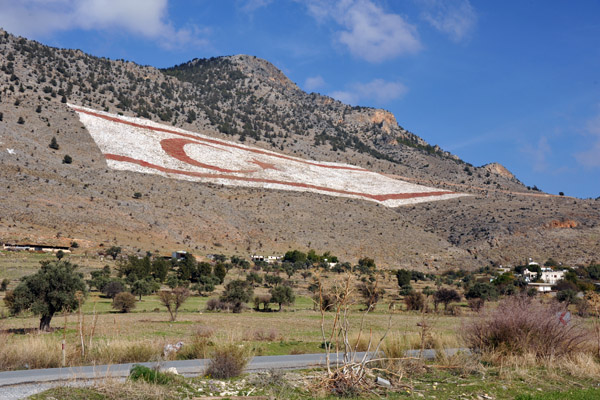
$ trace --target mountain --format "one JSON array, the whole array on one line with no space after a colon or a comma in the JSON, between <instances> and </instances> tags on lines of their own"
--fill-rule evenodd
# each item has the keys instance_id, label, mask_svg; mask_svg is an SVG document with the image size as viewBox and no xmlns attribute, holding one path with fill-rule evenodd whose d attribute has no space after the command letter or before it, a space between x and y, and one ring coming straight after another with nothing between
<instances>
[{"instance_id":1,"label":"mountain","mask_svg":"<svg viewBox=\"0 0 600 400\"><path fill-rule=\"evenodd\" d=\"M195 253L276 254L295 248L331 252L351 262L368 255L381 265L422 269L459 267L474 268L492 264L518 264L530 257L543 261L549 258L572 264L587 264L600 254L600 201L548 195L526 187L504 167L495 163L476 168L401 127L389 111L365 107L353 107L317 93L305 93L269 62L247 55L195 60L162 70L125 61L94 57L77 50L56 49L0 31L0 236L0 241L58 243L78 242L84 251L94 252L105 246L120 245L132 251L188 249ZM70 104L119 115L141 118L213 137L309 160L350 164L413 183L468 194L464 197L392 208L363 200L308 193L234 187L211 183L199 183L109 168L106 159ZM48 147L54 136L59 149ZM64 163L66 154L73 162Z\"/></svg>"}]
</instances>

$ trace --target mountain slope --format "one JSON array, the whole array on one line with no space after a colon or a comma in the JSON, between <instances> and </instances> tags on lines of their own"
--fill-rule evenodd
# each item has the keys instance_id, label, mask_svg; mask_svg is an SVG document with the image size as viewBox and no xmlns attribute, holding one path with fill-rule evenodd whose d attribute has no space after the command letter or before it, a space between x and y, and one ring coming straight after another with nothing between
<instances>
[{"instance_id":1,"label":"mountain slope","mask_svg":"<svg viewBox=\"0 0 600 400\"><path fill-rule=\"evenodd\" d=\"M473 167L400 127L392 114L383 110L349 106L325 96L304 93L271 64L248 55L197 60L164 70L90 56L76 50L55 49L0 31L0 188L0 241L80 242L86 250L116 244L135 250L165 251L186 248L198 253L279 253L292 248L330 250L344 259L354 260L363 256L374 257L379 264L417 268L476 267L491 263L519 263L526 257L552 258L569 263L587 263L600 253L600 202L547 195L529 190L500 165ZM392 209L360 200L336 198L316 194L235 188L173 180L162 177L109 169L100 150L67 103L145 118L220 138L226 138L308 159L345 162L418 183L473 194L466 198ZM47 146L55 136L61 148L54 150ZM62 163L66 153L74 159L71 164ZM136 191L142 193L139 199L131 198Z\"/></svg>"}]
</instances>

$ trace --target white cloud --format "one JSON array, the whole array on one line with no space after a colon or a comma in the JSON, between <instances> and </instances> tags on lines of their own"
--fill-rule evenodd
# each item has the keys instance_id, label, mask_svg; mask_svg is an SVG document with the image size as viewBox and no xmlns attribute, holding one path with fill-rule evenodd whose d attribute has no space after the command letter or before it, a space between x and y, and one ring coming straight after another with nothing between
<instances>
[{"instance_id":1,"label":"white cloud","mask_svg":"<svg viewBox=\"0 0 600 400\"><path fill-rule=\"evenodd\" d=\"M251 13L260 8L261 8L265 7L269 5L274 1L272 0L244 0L240 2L241 5L239 6L242 11L246 12Z\"/></svg>"},{"instance_id":2,"label":"white cloud","mask_svg":"<svg viewBox=\"0 0 600 400\"><path fill-rule=\"evenodd\" d=\"M387 103L390 101L400 98L408 92L408 88L403 84L399 82L391 82L380 79L376 79L367 83L356 83L350 84L348 90L331 92L330 96L348 104L357 105L359 101L372 101L379 105Z\"/></svg>"},{"instance_id":3,"label":"white cloud","mask_svg":"<svg viewBox=\"0 0 600 400\"><path fill-rule=\"evenodd\" d=\"M358 104L359 98L358 94L353 92L345 91L335 91L331 93L330 92L329 96L340 101L345 104L356 105Z\"/></svg>"},{"instance_id":4,"label":"white cloud","mask_svg":"<svg viewBox=\"0 0 600 400\"><path fill-rule=\"evenodd\" d=\"M359 83L355 85L356 90L361 98L373 99L378 103L385 103L401 97L407 93L408 89L405 85L399 82L391 82L380 79L376 79L365 84Z\"/></svg>"},{"instance_id":5,"label":"white cloud","mask_svg":"<svg viewBox=\"0 0 600 400\"><path fill-rule=\"evenodd\" d=\"M325 86L325 82L323 78L319 75L318 76L310 77L307 78L304 85L305 90L309 91L313 91L317 89L321 88Z\"/></svg>"},{"instance_id":6,"label":"white cloud","mask_svg":"<svg viewBox=\"0 0 600 400\"><path fill-rule=\"evenodd\" d=\"M193 27L178 29L168 20L167 0L32 0L13 1L9 0L0 0L0 26L12 33L29 37L74 29L116 31L121 31L157 41L163 47L172 48L184 45L200 46L208 44L206 40L199 36L204 33L198 27Z\"/></svg>"},{"instance_id":7,"label":"white cloud","mask_svg":"<svg viewBox=\"0 0 600 400\"><path fill-rule=\"evenodd\" d=\"M520 151L526 155L531 162L534 171L539 172L547 172L549 168L548 158L551 154L552 150L548 142L548 140L545 136L541 136L538 141L536 145L526 144L521 147Z\"/></svg>"},{"instance_id":8,"label":"white cloud","mask_svg":"<svg viewBox=\"0 0 600 400\"><path fill-rule=\"evenodd\" d=\"M310 0L306 3L309 13L321 23L331 19L343 28L335 33L335 37L338 42L347 47L354 56L376 63L395 58L401 55L414 53L420 50L422 46L419 40L415 26L410 24L400 15L387 12L370 0L340 0L334 3L326 0Z\"/></svg>"},{"instance_id":9,"label":"white cloud","mask_svg":"<svg viewBox=\"0 0 600 400\"><path fill-rule=\"evenodd\" d=\"M593 142L587 150L575 154L576 161L582 166L590 168L596 168L600 167L600 113L586 123L586 130L589 136L591 136Z\"/></svg>"},{"instance_id":10,"label":"white cloud","mask_svg":"<svg viewBox=\"0 0 600 400\"><path fill-rule=\"evenodd\" d=\"M468 0L418 0L424 10L421 16L436 29L443 33L448 35L453 41L460 42L468 38L470 34L475 27L478 19L477 14Z\"/></svg>"}]
</instances>

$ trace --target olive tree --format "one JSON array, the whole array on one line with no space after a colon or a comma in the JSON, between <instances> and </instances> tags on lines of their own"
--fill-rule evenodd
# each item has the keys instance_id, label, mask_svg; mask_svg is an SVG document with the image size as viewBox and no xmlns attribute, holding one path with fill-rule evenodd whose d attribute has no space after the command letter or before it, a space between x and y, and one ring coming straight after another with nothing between
<instances>
[{"instance_id":1,"label":"olive tree","mask_svg":"<svg viewBox=\"0 0 600 400\"><path fill-rule=\"evenodd\" d=\"M66 310L74 311L78 308L79 302L76 296L77 292L85 293L86 286L81 273L76 272L77 266L67 261L43 261L38 272L23 279L15 289L13 293L14 297L9 309L14 314L28 310L40 316L39 330L48 330L53 314Z\"/></svg>"},{"instance_id":2,"label":"olive tree","mask_svg":"<svg viewBox=\"0 0 600 400\"><path fill-rule=\"evenodd\" d=\"M279 311L281 311L283 304L287 305L292 304L295 300L295 296L293 292L292 288L286 285L281 285L270 289L271 298L271 302L277 303L279 306Z\"/></svg>"},{"instance_id":3,"label":"olive tree","mask_svg":"<svg viewBox=\"0 0 600 400\"><path fill-rule=\"evenodd\" d=\"M160 301L167 309L170 315L170 321L176 321L178 311L181 306L187 299L190 295L190 291L185 287L177 287L172 290L168 291L164 290L157 293Z\"/></svg>"}]
</instances>

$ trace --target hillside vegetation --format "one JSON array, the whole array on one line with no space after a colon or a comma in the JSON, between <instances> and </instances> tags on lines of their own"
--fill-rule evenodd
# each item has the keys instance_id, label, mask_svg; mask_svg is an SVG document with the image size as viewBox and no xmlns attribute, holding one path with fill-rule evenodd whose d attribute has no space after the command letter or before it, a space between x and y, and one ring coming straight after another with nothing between
<instances>
[{"instance_id":1,"label":"hillside vegetation","mask_svg":"<svg viewBox=\"0 0 600 400\"><path fill-rule=\"evenodd\" d=\"M492 263L517 265L526 257L558 259L571 264L589 264L600 252L600 202L547 195L525 187L501 165L474 167L401 127L393 115L385 110L349 106L326 96L304 92L269 62L248 55L196 60L163 70L124 61L94 57L77 50L56 49L0 31L0 188L0 242L20 241L62 244L77 240L83 252L113 245L124 246L128 252L185 249L199 253L254 254L280 254L292 248L329 250L349 260L372 256L381 265L427 269L458 267L474 268ZM166 178L108 169L99 149L66 102L110 112L141 117L217 137L231 139L301 157L354 164L413 182L473 194L459 199L392 209L362 201L320 195L236 188L171 180Z\"/></svg>"}]
</instances>

